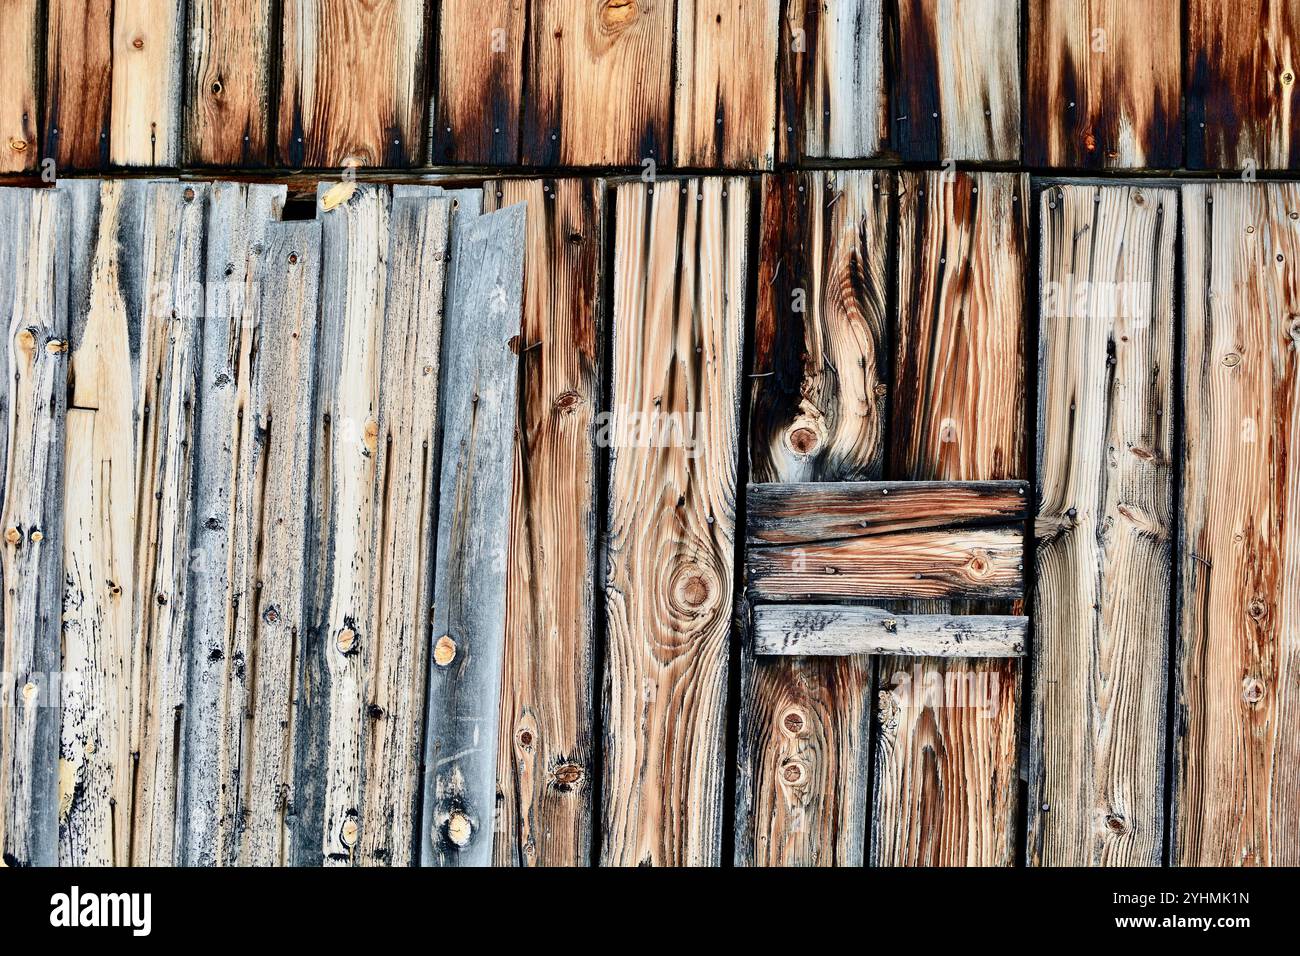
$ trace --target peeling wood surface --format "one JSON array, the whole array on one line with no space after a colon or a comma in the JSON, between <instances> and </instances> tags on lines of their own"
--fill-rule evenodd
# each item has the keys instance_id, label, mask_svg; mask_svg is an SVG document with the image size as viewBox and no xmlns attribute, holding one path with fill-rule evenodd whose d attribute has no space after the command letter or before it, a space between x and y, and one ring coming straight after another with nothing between
<instances>
[{"instance_id":1,"label":"peeling wood surface","mask_svg":"<svg viewBox=\"0 0 1300 956\"><path fill-rule=\"evenodd\" d=\"M180 163L182 138L180 112L185 19L184 0L116 0L112 5L112 40L110 162L116 166L174 167ZM68 23L68 28L78 30L78 23Z\"/></svg>"},{"instance_id":2,"label":"peeling wood surface","mask_svg":"<svg viewBox=\"0 0 1300 956\"><path fill-rule=\"evenodd\" d=\"M1027 63L1025 164L1029 166L1097 169L1176 168L1182 165L1182 0L1031 0L1029 7L1029 45Z\"/></svg>"},{"instance_id":3,"label":"peeling wood surface","mask_svg":"<svg viewBox=\"0 0 1300 956\"><path fill-rule=\"evenodd\" d=\"M1173 188L1073 185L1046 188L1038 199L1041 220L1038 456L1039 498L1036 519L1037 578L1029 782L1029 863L1040 865L1160 865L1163 846L1169 608L1172 594L1172 529L1174 248L1179 200Z\"/></svg>"},{"instance_id":4,"label":"peeling wood surface","mask_svg":"<svg viewBox=\"0 0 1300 956\"><path fill-rule=\"evenodd\" d=\"M187 5L185 60L185 161L193 165L256 167L268 164L269 123L271 96L271 0L191 0Z\"/></svg>"},{"instance_id":5,"label":"peeling wood surface","mask_svg":"<svg viewBox=\"0 0 1300 956\"><path fill-rule=\"evenodd\" d=\"M838 656L868 654L887 654L923 657L1019 657L1024 655L1028 619L1021 616L896 614L880 608L848 605L765 604L754 607L754 638L756 654L796 656Z\"/></svg>"},{"instance_id":6,"label":"peeling wood surface","mask_svg":"<svg viewBox=\"0 0 1300 956\"><path fill-rule=\"evenodd\" d=\"M38 57L41 51L40 32L42 24L39 0L10 0L4 6L5 28L0 33L0 173L12 173L33 169L37 163L38 145L36 128L39 94Z\"/></svg>"}]
</instances>

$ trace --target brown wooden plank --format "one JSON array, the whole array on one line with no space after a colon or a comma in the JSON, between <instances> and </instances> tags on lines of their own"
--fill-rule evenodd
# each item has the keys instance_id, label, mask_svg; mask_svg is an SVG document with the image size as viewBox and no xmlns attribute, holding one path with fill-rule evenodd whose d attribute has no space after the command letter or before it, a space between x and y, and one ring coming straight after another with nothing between
<instances>
[{"instance_id":1,"label":"brown wooden plank","mask_svg":"<svg viewBox=\"0 0 1300 956\"><path fill-rule=\"evenodd\" d=\"M950 615L898 614L876 607L849 605L760 604L753 607L753 636L756 655L827 656L887 654L923 657L1019 657L1025 654L1028 619L1021 616L989 615Z\"/></svg>"},{"instance_id":2,"label":"brown wooden plank","mask_svg":"<svg viewBox=\"0 0 1300 956\"><path fill-rule=\"evenodd\" d=\"M497 865L573 866L591 863L593 780L597 450L595 436L601 402L601 264L603 245L604 182L600 180L490 181L485 187L487 209L528 202L518 442L516 450L498 776L498 819L494 858Z\"/></svg>"},{"instance_id":3,"label":"brown wooden plank","mask_svg":"<svg viewBox=\"0 0 1300 956\"><path fill-rule=\"evenodd\" d=\"M676 74L673 141L675 166L689 168L770 169L774 162L776 109L775 70L777 55L779 0L677 0Z\"/></svg>"},{"instance_id":4,"label":"brown wooden plank","mask_svg":"<svg viewBox=\"0 0 1300 956\"><path fill-rule=\"evenodd\" d=\"M1028 183L1017 174L931 172L900 177L899 305L889 477L899 480L1000 480L1024 476L1023 359ZM1014 661L967 662L880 658L881 696L871 859L881 865L980 864L1009 866L1014 850L1019 664ZM974 707L898 692L911 687L896 678L918 667L938 679L981 687L999 705ZM961 609L942 601L909 605L911 612L948 613ZM1006 614L1005 602L986 609Z\"/></svg>"},{"instance_id":5,"label":"brown wooden plank","mask_svg":"<svg viewBox=\"0 0 1300 956\"><path fill-rule=\"evenodd\" d=\"M785 175L764 178L749 447L751 480L759 482L804 481L827 483L881 476L886 379L886 280L891 174L863 171ZM743 641L735 860L740 865L857 865L863 860L869 767L871 668L868 658L758 660Z\"/></svg>"},{"instance_id":6,"label":"brown wooden plank","mask_svg":"<svg viewBox=\"0 0 1300 956\"><path fill-rule=\"evenodd\" d=\"M1181 0L1030 0L1029 11L1025 163L1034 167L1113 168L1178 168L1182 160L1182 123Z\"/></svg>"},{"instance_id":7,"label":"brown wooden plank","mask_svg":"<svg viewBox=\"0 0 1300 956\"><path fill-rule=\"evenodd\" d=\"M1045 189L1040 197L1039 474L1032 731L1030 752L1028 861L1038 865L1160 865L1164 838L1164 780L1169 611L1171 598L1173 285L1178 196L1172 188L1071 185Z\"/></svg>"},{"instance_id":8,"label":"brown wooden plank","mask_svg":"<svg viewBox=\"0 0 1300 956\"><path fill-rule=\"evenodd\" d=\"M40 14L41 4L36 0L8 0L3 8L4 28L0 32L0 173L22 172L35 168L37 160L37 115L39 88L38 61L41 26Z\"/></svg>"},{"instance_id":9,"label":"brown wooden plank","mask_svg":"<svg viewBox=\"0 0 1300 956\"><path fill-rule=\"evenodd\" d=\"M728 663L733 606L740 363L745 311L748 192L746 180L714 178L657 184L629 183L617 188L613 317L613 407L606 587L608 638L605 681L605 761L602 857L604 864L716 865L720 862ZM688 430L691 448L684 440L646 441L631 431L637 421L670 414Z\"/></svg>"},{"instance_id":10,"label":"brown wooden plank","mask_svg":"<svg viewBox=\"0 0 1300 956\"><path fill-rule=\"evenodd\" d=\"M113 5L106 3L85 3L80 0L48 0L47 9L45 72L45 93L43 109L43 156L53 158L60 172L101 168L108 165L113 51Z\"/></svg>"},{"instance_id":11,"label":"brown wooden plank","mask_svg":"<svg viewBox=\"0 0 1300 956\"><path fill-rule=\"evenodd\" d=\"M1179 547L1181 584L1172 862L1182 865L1295 865L1300 862L1300 791L1296 777L1300 763L1300 536L1300 489L1293 451L1300 440L1297 351L1300 292L1292 267L1300 258L1300 189L1294 184L1223 184L1183 186L1185 342L1184 387L1186 442L1183 452L1183 524Z\"/></svg>"},{"instance_id":12,"label":"brown wooden plank","mask_svg":"<svg viewBox=\"0 0 1300 956\"><path fill-rule=\"evenodd\" d=\"M1020 157L1020 5L1002 0L898 0L898 51L888 134L891 146L904 160L924 162L949 161L1018 161Z\"/></svg>"},{"instance_id":13,"label":"brown wooden plank","mask_svg":"<svg viewBox=\"0 0 1300 956\"><path fill-rule=\"evenodd\" d=\"M190 0L187 10L185 73L185 160L188 164L247 167L264 166L268 161L271 70L272 0Z\"/></svg>"},{"instance_id":14,"label":"brown wooden plank","mask_svg":"<svg viewBox=\"0 0 1300 956\"><path fill-rule=\"evenodd\" d=\"M1295 50L1300 49L1300 6L1268 0L1187 0L1187 167L1194 169L1294 169L1300 166L1300 90L1300 67Z\"/></svg>"},{"instance_id":15,"label":"brown wooden plank","mask_svg":"<svg viewBox=\"0 0 1300 956\"><path fill-rule=\"evenodd\" d=\"M397 0L360 4L344 0L284 0L277 141L279 161L292 167L409 166L424 157L422 144L427 106L423 86L425 47L425 0Z\"/></svg>"},{"instance_id":16,"label":"brown wooden plank","mask_svg":"<svg viewBox=\"0 0 1300 956\"><path fill-rule=\"evenodd\" d=\"M670 162L674 2L629 2L625 0L602 0L592 3L532 3L526 60L529 65L523 113L521 155L524 165L544 166L638 165L649 159L660 165Z\"/></svg>"},{"instance_id":17,"label":"brown wooden plank","mask_svg":"<svg viewBox=\"0 0 1300 956\"><path fill-rule=\"evenodd\" d=\"M116 0L112 5L112 47L110 160L114 166L179 166L181 155L181 130L180 109L184 23L184 0Z\"/></svg>"}]
</instances>

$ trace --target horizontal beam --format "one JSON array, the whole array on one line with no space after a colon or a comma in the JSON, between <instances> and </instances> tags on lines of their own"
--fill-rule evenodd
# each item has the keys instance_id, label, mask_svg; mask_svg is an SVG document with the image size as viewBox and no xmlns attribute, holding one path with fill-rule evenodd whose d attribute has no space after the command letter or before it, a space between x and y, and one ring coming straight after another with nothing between
<instances>
[{"instance_id":1,"label":"horizontal beam","mask_svg":"<svg viewBox=\"0 0 1300 956\"><path fill-rule=\"evenodd\" d=\"M759 655L824 656L878 654L931 657L994 658L1024 656L1028 620L1023 616L894 614L880 608L846 605L768 604L753 607L754 652Z\"/></svg>"}]
</instances>

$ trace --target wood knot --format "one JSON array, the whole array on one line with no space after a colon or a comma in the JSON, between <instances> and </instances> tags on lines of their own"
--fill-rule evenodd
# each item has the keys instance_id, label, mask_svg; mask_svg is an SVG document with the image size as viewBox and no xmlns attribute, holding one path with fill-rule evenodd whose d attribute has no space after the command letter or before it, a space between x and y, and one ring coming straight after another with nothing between
<instances>
[{"instance_id":1,"label":"wood knot","mask_svg":"<svg viewBox=\"0 0 1300 956\"><path fill-rule=\"evenodd\" d=\"M534 741L534 737L531 731L527 730L521 730L517 736L518 743L521 748L527 750L531 750Z\"/></svg>"},{"instance_id":2,"label":"wood knot","mask_svg":"<svg viewBox=\"0 0 1300 956\"><path fill-rule=\"evenodd\" d=\"M991 570L991 563L986 553L982 552L977 552L968 563L967 567L971 575L975 577L983 577L988 575Z\"/></svg>"},{"instance_id":3,"label":"wood knot","mask_svg":"<svg viewBox=\"0 0 1300 956\"><path fill-rule=\"evenodd\" d=\"M359 828L355 819L349 817L343 824L340 831L340 840L346 847L351 848L356 844Z\"/></svg>"},{"instance_id":4,"label":"wood knot","mask_svg":"<svg viewBox=\"0 0 1300 956\"><path fill-rule=\"evenodd\" d=\"M447 823L447 837L450 842L459 848L463 848L469 844L473 830L473 826L469 818L462 811L455 811L450 816Z\"/></svg>"},{"instance_id":5,"label":"wood knot","mask_svg":"<svg viewBox=\"0 0 1300 956\"><path fill-rule=\"evenodd\" d=\"M1105 821L1105 825L1108 830L1117 834L1123 834L1128 831L1128 827L1124 819L1120 816L1116 814L1108 814Z\"/></svg>"},{"instance_id":6,"label":"wood knot","mask_svg":"<svg viewBox=\"0 0 1300 956\"><path fill-rule=\"evenodd\" d=\"M1255 677L1246 677L1243 681L1243 687L1242 698L1245 703L1252 705L1258 703L1263 697L1265 693L1265 688L1263 683Z\"/></svg>"},{"instance_id":7,"label":"wood knot","mask_svg":"<svg viewBox=\"0 0 1300 956\"><path fill-rule=\"evenodd\" d=\"M635 0L602 0L598 16L601 27L605 32L611 33L618 32L626 28L636 20L639 11Z\"/></svg>"},{"instance_id":8,"label":"wood knot","mask_svg":"<svg viewBox=\"0 0 1300 956\"><path fill-rule=\"evenodd\" d=\"M447 635L444 635L437 640L434 649L434 659L436 664L442 667L446 667L454 660L457 650L455 642Z\"/></svg>"},{"instance_id":9,"label":"wood knot","mask_svg":"<svg viewBox=\"0 0 1300 956\"><path fill-rule=\"evenodd\" d=\"M802 456L809 456L815 452L819 444L819 436L815 430L807 426L801 426L791 430L788 434L787 441L790 448L795 454Z\"/></svg>"},{"instance_id":10,"label":"wood knot","mask_svg":"<svg viewBox=\"0 0 1300 956\"><path fill-rule=\"evenodd\" d=\"M802 711L798 709L792 709L783 716L781 721L781 725L789 734L796 735L802 732L806 724L806 718Z\"/></svg>"},{"instance_id":11,"label":"wood knot","mask_svg":"<svg viewBox=\"0 0 1300 956\"><path fill-rule=\"evenodd\" d=\"M569 389L565 391L558 396L554 403L554 408L560 412L564 412L574 409L581 401L581 397L577 391Z\"/></svg>"},{"instance_id":12,"label":"wood knot","mask_svg":"<svg viewBox=\"0 0 1300 956\"><path fill-rule=\"evenodd\" d=\"M582 767L573 763L566 763L555 768L552 772L552 778L558 789L565 790L571 789L580 783L584 775Z\"/></svg>"},{"instance_id":13,"label":"wood knot","mask_svg":"<svg viewBox=\"0 0 1300 956\"><path fill-rule=\"evenodd\" d=\"M17 544L22 540L22 535L17 527L8 527L5 532L5 540L11 544Z\"/></svg>"},{"instance_id":14,"label":"wood knot","mask_svg":"<svg viewBox=\"0 0 1300 956\"><path fill-rule=\"evenodd\" d=\"M1259 620L1265 616L1267 609L1267 605L1261 598L1254 598L1248 603L1247 612L1252 619Z\"/></svg>"},{"instance_id":15,"label":"wood knot","mask_svg":"<svg viewBox=\"0 0 1300 956\"><path fill-rule=\"evenodd\" d=\"M336 646L340 653L345 655L349 655L357 649L357 636L355 630L350 627L346 627L340 630L336 638Z\"/></svg>"},{"instance_id":16,"label":"wood knot","mask_svg":"<svg viewBox=\"0 0 1300 956\"><path fill-rule=\"evenodd\" d=\"M137 50L142 50L144 47L144 38L137 36L132 41L132 47Z\"/></svg>"},{"instance_id":17,"label":"wood knot","mask_svg":"<svg viewBox=\"0 0 1300 956\"><path fill-rule=\"evenodd\" d=\"M19 349L28 354L29 358L33 352L34 353L36 345L36 339L33 330L29 328L23 328L15 335L15 342Z\"/></svg>"},{"instance_id":18,"label":"wood knot","mask_svg":"<svg viewBox=\"0 0 1300 956\"><path fill-rule=\"evenodd\" d=\"M799 763L791 762L786 765L782 771L782 776L787 784L795 785L803 781L805 774L803 766Z\"/></svg>"},{"instance_id":19,"label":"wood knot","mask_svg":"<svg viewBox=\"0 0 1300 956\"><path fill-rule=\"evenodd\" d=\"M1228 352L1224 357L1222 361L1224 366L1231 368L1238 366L1241 361L1241 357L1238 353L1232 352Z\"/></svg>"},{"instance_id":20,"label":"wood knot","mask_svg":"<svg viewBox=\"0 0 1300 956\"><path fill-rule=\"evenodd\" d=\"M17 138L10 138L9 143L10 149L16 152L22 153L29 147L25 140Z\"/></svg>"}]
</instances>

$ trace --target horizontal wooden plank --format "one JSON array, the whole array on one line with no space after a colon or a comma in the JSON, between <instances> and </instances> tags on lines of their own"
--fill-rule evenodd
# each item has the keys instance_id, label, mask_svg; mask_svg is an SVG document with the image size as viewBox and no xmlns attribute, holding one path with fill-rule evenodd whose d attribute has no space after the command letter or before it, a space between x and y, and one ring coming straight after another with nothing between
<instances>
[{"instance_id":1,"label":"horizontal wooden plank","mask_svg":"<svg viewBox=\"0 0 1300 956\"><path fill-rule=\"evenodd\" d=\"M854 482L752 484L747 491L747 541L752 545L812 542L886 534L909 530L1004 525L1027 519L1028 484L1022 481L943 482L858 481Z\"/></svg>"},{"instance_id":2,"label":"horizontal wooden plank","mask_svg":"<svg viewBox=\"0 0 1300 956\"><path fill-rule=\"evenodd\" d=\"M1023 533L1019 527L1002 527L935 531L908 531L825 542L749 547L747 562L749 596L756 600L883 599L970 599L1017 598L1022 596Z\"/></svg>"},{"instance_id":3,"label":"horizontal wooden plank","mask_svg":"<svg viewBox=\"0 0 1300 956\"><path fill-rule=\"evenodd\" d=\"M1024 655L1028 618L1019 615L896 614L877 607L845 605L765 604L753 608L753 635L756 655L833 656L864 654L887 654L930 657L1019 657Z\"/></svg>"}]
</instances>

